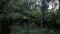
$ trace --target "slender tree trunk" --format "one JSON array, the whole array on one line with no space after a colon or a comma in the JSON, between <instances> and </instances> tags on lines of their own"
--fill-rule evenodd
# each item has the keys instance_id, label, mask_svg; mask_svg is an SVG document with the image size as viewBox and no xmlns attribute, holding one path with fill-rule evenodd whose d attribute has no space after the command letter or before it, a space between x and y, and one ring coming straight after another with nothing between
<instances>
[{"instance_id":1,"label":"slender tree trunk","mask_svg":"<svg viewBox=\"0 0 60 34\"><path fill-rule=\"evenodd\" d=\"M60 0L59 1L59 12L60 10Z\"/></svg>"},{"instance_id":2,"label":"slender tree trunk","mask_svg":"<svg viewBox=\"0 0 60 34\"><path fill-rule=\"evenodd\" d=\"M60 0L59 1L59 5L58 14L60 14Z\"/></svg>"},{"instance_id":3,"label":"slender tree trunk","mask_svg":"<svg viewBox=\"0 0 60 34\"><path fill-rule=\"evenodd\" d=\"M45 20L44 21L45 11L45 6L46 8L45 0L42 0L42 4L41 11L41 25L40 23L41 28L43 28L43 24Z\"/></svg>"}]
</instances>

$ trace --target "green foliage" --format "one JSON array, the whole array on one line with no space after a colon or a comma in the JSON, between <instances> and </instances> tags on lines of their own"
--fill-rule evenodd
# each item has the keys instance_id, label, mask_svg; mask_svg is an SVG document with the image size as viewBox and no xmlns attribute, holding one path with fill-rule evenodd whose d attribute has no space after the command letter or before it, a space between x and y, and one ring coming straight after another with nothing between
<instances>
[{"instance_id":1,"label":"green foliage","mask_svg":"<svg viewBox=\"0 0 60 34\"><path fill-rule=\"evenodd\" d=\"M19 13L16 13L14 12L8 15L13 19L18 19L24 16Z\"/></svg>"},{"instance_id":2,"label":"green foliage","mask_svg":"<svg viewBox=\"0 0 60 34\"><path fill-rule=\"evenodd\" d=\"M60 16L59 16L57 12L57 14L53 13L48 13L45 17L46 20L51 23L56 23L56 24L60 23L59 19L60 21Z\"/></svg>"},{"instance_id":3,"label":"green foliage","mask_svg":"<svg viewBox=\"0 0 60 34\"><path fill-rule=\"evenodd\" d=\"M53 30L51 29L44 29L46 28L38 29L31 29L31 28L28 30L24 28L28 28L26 27L17 26L16 24L11 27L13 27L11 31L11 34L28 34L26 33L33 34L49 34L47 33L52 34L57 34L57 32L55 32L54 28ZM34 28L33 26L32 28Z\"/></svg>"},{"instance_id":4,"label":"green foliage","mask_svg":"<svg viewBox=\"0 0 60 34\"><path fill-rule=\"evenodd\" d=\"M40 20L41 20L41 14L39 13L40 11L38 12L37 8L31 9L29 8L30 6L27 5L25 0L10 0L9 3L4 7L4 10L2 14L0 14L0 19L12 19L12 20L17 20L18 21L17 19L20 19L21 18L21 19L26 19L27 20L27 24L26 24L26 21L22 28L22 26L19 26L17 24L13 23L13 25L11 25L11 34L24 34L28 32L26 30L28 29L30 34L47 34L47 32L51 34L56 34L55 30L51 30L52 29L48 30L47 28L45 29L43 28L43 29L41 29L39 27L37 27L37 24L40 24ZM49 23L54 24L56 23L56 24L60 24L60 14L58 14L59 13L59 11L57 13L48 13L46 8L46 14L45 17L44 16L45 20ZM32 2L35 2L35 0L32 0ZM48 25L50 25L48 24ZM48 1L49 1L49 0ZM23 20L22 20L23 21ZM23 23L23 22L22 22ZM48 31L49 31L49 32Z\"/></svg>"},{"instance_id":5,"label":"green foliage","mask_svg":"<svg viewBox=\"0 0 60 34\"><path fill-rule=\"evenodd\" d=\"M29 16L37 18L40 16L40 15L41 14L36 11L32 10L29 15Z\"/></svg>"}]
</instances>

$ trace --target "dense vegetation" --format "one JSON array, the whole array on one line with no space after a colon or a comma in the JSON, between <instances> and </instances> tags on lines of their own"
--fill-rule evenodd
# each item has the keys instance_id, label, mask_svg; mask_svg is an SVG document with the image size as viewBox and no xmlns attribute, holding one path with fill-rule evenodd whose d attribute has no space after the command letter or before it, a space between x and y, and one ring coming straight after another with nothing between
<instances>
[{"instance_id":1,"label":"dense vegetation","mask_svg":"<svg viewBox=\"0 0 60 34\"><path fill-rule=\"evenodd\" d=\"M36 1L34 0L0 0L0 34L59 34L60 32L59 33L60 27L60 6L59 8L56 12L55 10L55 14L54 12L48 12L48 8L47 10L48 5L47 7L44 0L43 0L42 7L40 6L42 5L36 4ZM47 2L51 1L52 0L47 0Z\"/></svg>"}]
</instances>

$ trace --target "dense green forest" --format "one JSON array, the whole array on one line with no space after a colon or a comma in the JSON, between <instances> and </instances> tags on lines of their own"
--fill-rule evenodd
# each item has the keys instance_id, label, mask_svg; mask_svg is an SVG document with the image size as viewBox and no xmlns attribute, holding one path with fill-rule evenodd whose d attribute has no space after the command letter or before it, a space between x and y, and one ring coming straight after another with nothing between
<instances>
[{"instance_id":1,"label":"dense green forest","mask_svg":"<svg viewBox=\"0 0 60 34\"><path fill-rule=\"evenodd\" d=\"M0 34L60 34L60 0L0 0Z\"/></svg>"}]
</instances>

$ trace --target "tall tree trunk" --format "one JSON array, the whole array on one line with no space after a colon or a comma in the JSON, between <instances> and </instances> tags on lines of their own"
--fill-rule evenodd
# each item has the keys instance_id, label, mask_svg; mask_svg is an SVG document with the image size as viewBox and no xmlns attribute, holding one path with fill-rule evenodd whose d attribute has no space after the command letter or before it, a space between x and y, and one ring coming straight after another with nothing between
<instances>
[{"instance_id":1,"label":"tall tree trunk","mask_svg":"<svg viewBox=\"0 0 60 34\"><path fill-rule=\"evenodd\" d=\"M58 13L60 16L60 0L59 1L59 8Z\"/></svg>"},{"instance_id":2,"label":"tall tree trunk","mask_svg":"<svg viewBox=\"0 0 60 34\"><path fill-rule=\"evenodd\" d=\"M59 12L60 10L60 0L59 1Z\"/></svg>"},{"instance_id":3,"label":"tall tree trunk","mask_svg":"<svg viewBox=\"0 0 60 34\"><path fill-rule=\"evenodd\" d=\"M40 25L42 29L43 27L43 23L45 22L44 18L45 14L45 6L46 8L45 0L42 0L42 4L41 11L41 24Z\"/></svg>"}]
</instances>

